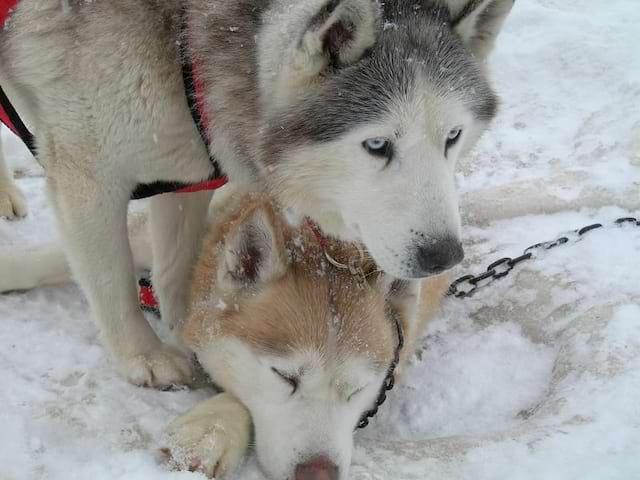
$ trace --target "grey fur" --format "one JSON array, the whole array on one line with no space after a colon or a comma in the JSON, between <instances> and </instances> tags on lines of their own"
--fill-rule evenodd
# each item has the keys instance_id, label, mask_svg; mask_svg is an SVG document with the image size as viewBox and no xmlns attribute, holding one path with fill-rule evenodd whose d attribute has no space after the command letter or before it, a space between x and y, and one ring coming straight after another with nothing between
<instances>
[{"instance_id":1,"label":"grey fur","mask_svg":"<svg viewBox=\"0 0 640 480\"><path fill-rule=\"evenodd\" d=\"M363 242L382 270L401 278L421 278L437 271L430 256L448 256L441 266L460 259L460 225L454 177L456 159L471 149L495 113L497 101L485 77L484 61L513 0L482 0L469 7L468 0L108 0L22 0L0 35L0 83L35 131L39 157L47 172L49 189L74 274L85 291L103 336L123 374L133 383L160 386L190 381L190 365L174 350L161 343L140 312L136 301L133 260L126 233L126 212L130 193L137 185L157 181L198 182L213 173L208 154L212 153L233 181L252 188L272 190L280 202L301 216L311 216L329 236ZM151 201L155 282L164 320L177 327L186 315L186 291L208 201L206 194L158 196ZM185 101L178 45L185 42L204 89L211 144L207 153ZM385 166L361 147L369 140L382 138L393 144L397 159ZM459 127L460 141L450 150L446 138Z\"/></svg>"},{"instance_id":2,"label":"grey fur","mask_svg":"<svg viewBox=\"0 0 640 480\"><path fill-rule=\"evenodd\" d=\"M264 165L278 162L280 152L289 146L334 139L355 125L375 120L388 111L389 103L412 88L417 75L423 75L431 85L445 95L456 94L465 99L478 118L487 121L496 113L497 101L477 62L455 33L449 8L439 0L383 1L383 22L377 43L359 63L325 72L326 80L302 95L294 104L269 119L263 114L257 77L260 67L255 46L265 18L279 0L187 1L185 9L190 27L189 38L180 38L179 29L182 9L179 1L140 0L104 2L86 2L78 0L70 2L71 11L57 13L71 17L64 27L73 44L88 44L93 40L87 36L95 31L95 19L106 16L127 15L123 28L133 28L137 24L147 24L155 36L149 43L165 42L170 56L175 58L173 88L180 89L179 65L175 43L187 41L194 56L202 65L201 73L208 90L207 103L213 114L211 128L212 152L234 180L257 179ZM0 59L9 76L31 95L37 96L38 82L33 82L37 67L19 59L30 55L20 45L34 42L11 41L12 31L10 27L7 34L0 35ZM482 25L493 25L499 17L491 14L496 4L513 3L496 0L483 15ZM53 21L51 29L44 27L33 32L44 48L49 42L47 38L57 23ZM310 22L316 21L341 2L332 0ZM470 1L455 21L460 21L477 1ZM65 56L65 51L54 49L48 53L53 59ZM126 30L113 35L115 40L128 37ZM155 180L177 180L159 175ZM28 4L38 4L38 0L22 1Z\"/></svg>"},{"instance_id":3,"label":"grey fur","mask_svg":"<svg viewBox=\"0 0 640 480\"><path fill-rule=\"evenodd\" d=\"M384 30L379 35L377 44L358 64L335 70L317 90L308 93L299 102L270 121L265 140L265 162L276 163L280 153L293 145L300 145L310 142L327 142L335 139L355 126L378 120L390 111L390 105L407 96L410 90L416 88L415 81L418 76L426 79L431 88L443 96L456 95L463 99L479 120L489 122L497 111L497 98L487 81L480 66L454 32L449 10L442 4L428 0L419 2L384 2Z\"/></svg>"}]
</instances>

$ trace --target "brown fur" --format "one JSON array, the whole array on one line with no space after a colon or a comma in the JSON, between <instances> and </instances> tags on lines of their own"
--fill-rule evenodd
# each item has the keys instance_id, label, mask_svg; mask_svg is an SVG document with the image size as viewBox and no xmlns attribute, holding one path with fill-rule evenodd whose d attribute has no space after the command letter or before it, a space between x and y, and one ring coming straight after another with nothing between
<instances>
[{"instance_id":1,"label":"brown fur","mask_svg":"<svg viewBox=\"0 0 640 480\"><path fill-rule=\"evenodd\" d=\"M448 284L444 276L423 281L420 298L401 290L408 289L404 283L387 291L382 275L368 255L363 258L357 245L336 242L331 240L323 247L307 224L295 228L288 225L274 203L267 196L253 194L230 200L231 206L219 214L220 221L211 226L195 271L191 299L191 313L183 331L185 342L197 352L212 340L226 337L237 338L259 350L276 354L312 350L338 358L353 353L364 355L382 370L389 366L398 341L393 316L397 315L406 338L398 372L413 352L415 340L423 334L429 318L433 316ZM259 211L271 226L277 264L273 266L275 272L268 282L230 289L219 273L224 267L224 250L242 226L254 216ZM357 259L365 279L327 261L323 248L338 262L348 264L351 259Z\"/></svg>"}]
</instances>

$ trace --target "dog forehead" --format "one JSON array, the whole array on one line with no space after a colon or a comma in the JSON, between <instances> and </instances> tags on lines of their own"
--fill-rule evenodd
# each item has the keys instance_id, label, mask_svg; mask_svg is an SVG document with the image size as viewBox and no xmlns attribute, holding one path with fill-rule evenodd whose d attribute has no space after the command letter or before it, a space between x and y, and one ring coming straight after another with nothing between
<instances>
[{"instance_id":1,"label":"dog forehead","mask_svg":"<svg viewBox=\"0 0 640 480\"><path fill-rule=\"evenodd\" d=\"M372 359L368 352L359 352L354 349L347 351L342 351L340 355L335 352L322 352L315 349L303 350L296 349L286 353L258 352L259 356L276 368L286 372L296 373L303 377L306 385L310 387L319 386L323 387L328 383L339 392L359 387L378 378L382 372L388 370L388 365Z\"/></svg>"},{"instance_id":2,"label":"dog forehead","mask_svg":"<svg viewBox=\"0 0 640 480\"><path fill-rule=\"evenodd\" d=\"M403 105L410 106L417 95L425 93L458 102L480 120L489 120L495 115L497 99L480 67L452 29L447 8L434 6L435 2L424 2L424 6L417 10L390 6L385 15L384 29L368 56L353 66L338 70L328 75L320 86L309 91L308 95L271 120L264 147L274 163L288 147L335 141L361 125L384 123L387 116ZM438 112L425 110L427 114L435 116ZM421 103L421 107L428 108L430 103Z\"/></svg>"},{"instance_id":3,"label":"dog forehead","mask_svg":"<svg viewBox=\"0 0 640 480\"><path fill-rule=\"evenodd\" d=\"M346 358L352 355L359 355L375 366L388 364L393 353L393 341L390 321L387 317L383 292L370 287L357 285L350 273L327 274L321 271L311 271L299 267L293 269L282 278L246 299L235 311L221 319L220 335L237 337L256 350L276 355L285 356L297 351L314 351L324 358Z\"/></svg>"},{"instance_id":4,"label":"dog forehead","mask_svg":"<svg viewBox=\"0 0 640 480\"><path fill-rule=\"evenodd\" d=\"M413 102L413 97L426 95L459 102L480 120L489 120L494 116L497 105L497 98L490 85L484 70L452 29L447 8L441 7L423 7L417 10L429 13L418 15L407 4L398 12L390 13L386 20L385 41L380 42L375 55L398 69L406 79L405 83L413 88L404 92L400 97L406 102ZM433 114L438 113L429 109L429 103L422 103L425 112Z\"/></svg>"}]
</instances>

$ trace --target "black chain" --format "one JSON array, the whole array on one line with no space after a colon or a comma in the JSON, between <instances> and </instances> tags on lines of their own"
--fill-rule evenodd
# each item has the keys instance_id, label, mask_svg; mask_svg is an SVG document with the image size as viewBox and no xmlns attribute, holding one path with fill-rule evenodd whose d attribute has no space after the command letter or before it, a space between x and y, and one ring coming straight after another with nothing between
<instances>
[{"instance_id":1,"label":"black chain","mask_svg":"<svg viewBox=\"0 0 640 480\"><path fill-rule=\"evenodd\" d=\"M387 399L387 393L394 388L395 382L395 370L400 360L400 356L404 343L404 336L398 315L394 313L394 317L398 340L397 346L394 352L394 359L389 367L384 381L375 404L373 408L365 412L360 419L356 429L364 429L369 425L370 419L374 417L378 412L379 408Z\"/></svg>"},{"instance_id":2,"label":"black chain","mask_svg":"<svg viewBox=\"0 0 640 480\"><path fill-rule=\"evenodd\" d=\"M515 258L507 257L498 260L489 265L486 271L478 275L466 275L455 280L450 286L447 294L460 298L470 297L479 289L484 287L496 280L506 276L519 264L534 257L534 250L549 250L570 242L571 238L565 235L555 240L536 244L529 247L519 256ZM355 429L363 429L367 427L370 421L378 412L381 405L386 401L388 392L393 389L395 382L395 371L399 362L402 349L404 345L404 335L399 320L396 314L395 319L398 341L393 360L387 371L385 379L375 403L374 407L364 413ZM605 226L597 222L572 232L577 237L575 241L579 240L587 233ZM633 217L625 217L616 220L613 225L620 226L630 223L640 227L640 220ZM468 285L469 289L462 289L463 285Z\"/></svg>"},{"instance_id":3,"label":"black chain","mask_svg":"<svg viewBox=\"0 0 640 480\"><path fill-rule=\"evenodd\" d=\"M519 264L535 257L534 252L541 250L549 250L568 243L572 240L571 237L565 235L555 240L536 244L525 249L522 255L515 258L507 257L499 259L487 267L486 271L477 275L466 275L459 278L450 285L447 295L459 298L465 298L470 297L475 294L478 290L487 286L496 280L506 276ZM573 231L575 241L579 241L584 235L594 230L603 228L604 224L596 223L577 230ZM632 224L640 227L640 220L633 217L624 217L616 220L612 225L617 226Z\"/></svg>"}]
</instances>

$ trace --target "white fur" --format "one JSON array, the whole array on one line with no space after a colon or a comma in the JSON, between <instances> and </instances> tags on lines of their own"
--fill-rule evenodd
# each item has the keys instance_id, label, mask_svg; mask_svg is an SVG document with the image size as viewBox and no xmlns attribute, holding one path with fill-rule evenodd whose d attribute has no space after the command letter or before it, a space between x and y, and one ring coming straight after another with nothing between
<instances>
[{"instance_id":1,"label":"white fur","mask_svg":"<svg viewBox=\"0 0 640 480\"><path fill-rule=\"evenodd\" d=\"M193 469L203 473L211 478L218 478L233 472L243 460L249 444L251 432L251 417L246 408L230 394L222 393L195 406L192 410L173 421L167 429L166 450L170 452L172 464L181 469Z\"/></svg>"},{"instance_id":2,"label":"white fur","mask_svg":"<svg viewBox=\"0 0 640 480\"><path fill-rule=\"evenodd\" d=\"M215 382L227 392L201 403L169 425L166 443L175 466L181 468L195 467L209 476L231 474L242 461L249 445L252 421L255 428L256 448L260 464L272 478L287 478L298 464L318 456L325 456L340 468L341 480L348 478L353 442L353 429L363 411L367 410L375 401L384 375L384 371L374 371L367 359L354 354L347 358L324 358L314 351L300 351L281 357L261 354L239 340L228 339L209 343L198 355L202 365ZM68 282L72 280L61 244L56 244L25 252L15 248L0 249L0 271L8 273L0 277L0 292ZM135 266L140 270L151 269L151 264L149 215L141 211L129 217L129 232ZM296 372L304 365L305 371L300 387L300 393L290 398L290 387L270 370L274 366L284 372ZM138 368L140 383L150 382L148 366L140 362ZM163 374L170 367L166 363L152 365L154 374ZM214 216L224 206L212 201L210 216ZM349 401L349 394L365 387ZM155 273L153 286L159 279Z\"/></svg>"},{"instance_id":3,"label":"white fur","mask_svg":"<svg viewBox=\"0 0 640 480\"><path fill-rule=\"evenodd\" d=\"M185 106L184 94L169 51L163 51L164 45L146 41L153 26L137 23L135 18L126 19L104 15L77 27L74 34L82 35L81 29L91 30L96 51L111 52L113 48L112 32L126 31L129 35L127 55L92 55L91 61L79 61L74 68L58 60L74 49L75 38L62 28L51 30L46 53L40 52L39 72L24 78L22 83L42 94L29 116L37 120L36 130L56 133L37 136L39 157L46 169L51 200L58 213L59 228L74 276L87 296L103 339L123 375L133 383L159 387L190 382L192 375L191 363L179 352L162 344L143 316L137 300L133 260L127 236L127 206L130 194L136 184L162 179L195 182L207 177L211 169L207 151ZM155 236L159 268L172 280L157 279L163 307L172 323L178 322L184 311L183 291L208 202L207 196L197 195L188 201L177 198L165 201L165 211L170 213L157 229L162 235ZM59 10L59 0L24 0L11 20L16 35L8 38L14 70L28 76L34 52L21 50L35 45L31 36L43 25L63 27L68 18ZM86 112L93 112L94 129L80 128L78 122L89 122ZM12 79L2 77L3 87L10 92L18 92ZM82 102L69 102L61 109L60 98L83 98ZM140 58L154 58L150 65L140 65ZM181 202L181 215L171 214ZM166 238L178 243L167 248ZM113 102L121 107L113 110Z\"/></svg>"},{"instance_id":4,"label":"white fur","mask_svg":"<svg viewBox=\"0 0 640 480\"><path fill-rule=\"evenodd\" d=\"M454 178L456 160L468 152L487 126L486 122L477 120L466 107L464 99L417 79L415 90L399 101L396 110L379 124L352 129L336 141L303 146L288 152L285 160L271 172L280 199L316 221L326 233L339 238L362 241L385 272L403 278L416 278L425 274L415 268L417 239L433 240L445 238L460 241L460 218ZM328 60L325 52L321 52L322 34L342 12L338 7L325 24L316 29L305 30L311 16L324 1L310 0L293 4L285 1L277 2L263 24L259 39L259 76L264 108L267 112L285 109L320 83ZM513 0L484 0L473 3L476 7L460 20L455 29L463 42L482 64L491 50L504 20L513 4ZM358 30L357 51L361 53L374 41L378 2L343 1L343 9L370 10ZM361 147L365 139L383 137L394 140L399 154L387 170ZM463 127L463 140L444 157L446 135L454 127ZM450 0L445 2L455 19L471 0ZM490 11L495 17L483 24L483 15Z\"/></svg>"},{"instance_id":5,"label":"white fur","mask_svg":"<svg viewBox=\"0 0 640 480\"><path fill-rule=\"evenodd\" d=\"M497 34L500 30L507 15L513 6L515 0L481 0L475 9L473 10L460 21L456 28L457 32L477 58L482 59L486 59L494 46ZM463 7L455 8L461 4L461 0L448 0L454 4L453 11L458 11ZM485 21L483 25L480 24L483 16L490 19Z\"/></svg>"},{"instance_id":6,"label":"white fur","mask_svg":"<svg viewBox=\"0 0 640 480\"><path fill-rule=\"evenodd\" d=\"M18 247L0 247L0 293L18 290L27 290L40 287L71 283L73 280L62 242L57 242L50 244L25 250ZM137 271L141 272L150 270L152 265L151 250L151 241L148 230L148 215L144 212L129 215L128 227L130 244L133 254L135 267Z\"/></svg>"},{"instance_id":7,"label":"white fur","mask_svg":"<svg viewBox=\"0 0 640 480\"><path fill-rule=\"evenodd\" d=\"M176 62L175 39L166 22L177 17L182 2L163 2L157 6L123 0L75 3L74 9L61 9L59 0L22 0L0 38L0 82L21 112L24 104L37 136L39 158L47 172L49 190L73 274L85 292L103 338L122 374L133 383L160 387L190 382L192 365L178 352L162 344L142 315L137 302L133 257L127 235L126 213L129 196L137 184L163 180L197 182L209 176L212 170L207 152L185 102L182 79ZM405 265L416 260L405 248L413 230L428 237L446 232L460 235L453 181L454 158L442 159L443 142L449 125L468 125L471 139L475 128L461 114L454 98L443 104L415 97L407 106L409 111L392 114L383 125L370 125L329 144L290 152L284 179L290 185L287 205L317 220L321 226L340 238L361 238L385 271L400 276L417 276ZM257 36L246 41L243 53L250 52L256 39L261 91L255 92L266 111L292 99L311 71L317 71L313 34L304 45L302 58L294 50L307 23L325 2L321 0L298 2L278 0ZM174 327L185 317L185 288L201 231L208 195L170 196L152 201L154 276L163 315ZM219 128L211 149L235 181L249 184L259 167L243 164L234 138L254 142L264 124L257 121L249 133ZM353 15L360 19L356 40L340 53L343 63L353 60L372 41L377 1L345 0L334 15ZM403 129L399 161L385 172L360 147L365 138L382 135L392 136L398 127ZM234 115L260 117L264 112L229 108L237 99L227 99L224 92L216 105L224 103ZM427 123L422 102L434 102L443 126ZM219 2L214 7L232 12L232 2ZM12 189L12 209L21 202ZM311 159L324 171L314 172ZM51 263L46 269L55 270L60 264ZM426 211L428 201L437 207ZM191 2L204 8L207 2ZM258 152L255 144L247 151Z\"/></svg>"},{"instance_id":8,"label":"white fur","mask_svg":"<svg viewBox=\"0 0 640 480\"><path fill-rule=\"evenodd\" d=\"M44 286L68 283L71 279L71 274L62 248L58 244L27 251L19 251L15 248L5 247L0 248L0 292L6 292L16 290L26 290Z\"/></svg>"},{"instance_id":9,"label":"white fur","mask_svg":"<svg viewBox=\"0 0 640 480\"><path fill-rule=\"evenodd\" d=\"M199 251L199 244L207 224L205 220L212 193L207 191L188 194L170 194L157 196L151 199L150 218L150 233L153 245L153 265L152 274L154 288L158 298L162 299L160 306L162 319L169 325L170 329L179 328L186 316L190 273Z\"/></svg>"},{"instance_id":10,"label":"white fur","mask_svg":"<svg viewBox=\"0 0 640 480\"><path fill-rule=\"evenodd\" d=\"M409 265L398 264L398 258L404 259L419 234L428 239L447 237L460 240L460 220L455 182L455 168L457 159L476 141L483 126L468 113L461 100L453 97L444 99L429 93L428 85L423 85L416 89L411 100L401 105L379 125L368 125L355 129L336 141L292 151L288 160L293 172L287 177L300 184L295 175L311 180L303 189L295 190L296 196L287 200L305 209L317 211L315 217L327 233L352 240L368 239L367 247L383 270L401 278L412 277ZM393 139L396 153L393 162L386 168L384 158L374 158L361 147L362 139L378 137ZM445 143L448 132L455 127L463 127L463 134L459 144L451 149L445 158ZM432 113L433 117L427 118L424 111ZM438 118L440 123L434 123L432 118ZM282 182L290 181L283 177Z\"/></svg>"},{"instance_id":11,"label":"white fur","mask_svg":"<svg viewBox=\"0 0 640 480\"><path fill-rule=\"evenodd\" d=\"M324 456L339 467L340 480L347 480L353 445L353 431L362 413L374 403L385 373L373 371L366 360L354 355L348 358L325 358L312 351L299 351L287 356L277 357L261 354L235 338L210 342L198 355L203 366L221 387L239 399L250 410L255 430L256 452L259 462L271 479L290 479L295 466L317 456ZM292 396L290 386L270 370L274 366L284 372L297 372L304 368L298 392ZM360 388L364 388L349 401L349 396Z\"/></svg>"},{"instance_id":12,"label":"white fur","mask_svg":"<svg viewBox=\"0 0 640 480\"><path fill-rule=\"evenodd\" d=\"M327 66L328 59L323 49L324 34L338 21L348 19L356 25L356 37L341 54L340 62L347 64L357 61L365 50L375 43L376 37L376 26L380 16L379 5L372 0L345 0L337 7L324 24L307 30L309 21L328 0L308 0L303 2L276 1L271 11L266 14L259 41L260 67L259 74L261 91L270 93L263 96L264 106L267 110L276 110L284 107L301 95L312 84L318 81L318 77Z\"/></svg>"},{"instance_id":13,"label":"white fur","mask_svg":"<svg viewBox=\"0 0 640 480\"><path fill-rule=\"evenodd\" d=\"M26 216L28 210L26 200L20 189L16 186L11 173L6 163L2 149L2 141L0 135L0 218L12 219Z\"/></svg>"}]
</instances>

